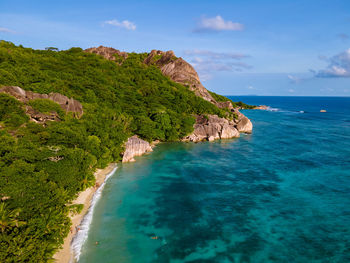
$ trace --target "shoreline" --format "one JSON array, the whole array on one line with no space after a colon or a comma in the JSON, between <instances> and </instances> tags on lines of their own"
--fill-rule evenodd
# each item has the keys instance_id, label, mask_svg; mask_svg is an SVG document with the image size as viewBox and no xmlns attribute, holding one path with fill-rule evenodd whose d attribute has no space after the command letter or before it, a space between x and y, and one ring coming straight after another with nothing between
<instances>
[{"instance_id":1,"label":"shoreline","mask_svg":"<svg viewBox=\"0 0 350 263\"><path fill-rule=\"evenodd\" d=\"M117 163L111 163L104 169L98 169L95 173L96 183L99 187L91 187L82 192L79 193L76 199L72 201L72 204L84 204L84 207L81 213L73 215L69 215L72 223L70 231L65 239L61 249L56 252L53 257L55 263L71 263L76 262L79 258L82 246L84 242L88 236L89 227L92 219L93 208L99 197L106 181L110 175L112 175L117 168ZM140 154L138 151L132 153L132 158L133 159L128 161L135 161L133 157L138 156L144 155L148 151L146 150ZM146 143L153 149L160 141L154 141L150 144L144 141ZM217 138L221 140L226 138ZM183 140L180 141L184 142Z\"/></svg>"},{"instance_id":2,"label":"shoreline","mask_svg":"<svg viewBox=\"0 0 350 263\"><path fill-rule=\"evenodd\" d=\"M84 207L81 213L69 216L72 222L71 230L67 236L64 240L64 243L61 249L56 252L53 257L56 263L63 263L74 262L74 256L73 251L71 247L72 242L77 233L76 229L77 229L79 225L83 222L84 217L86 216L90 209L91 204L95 193L102 187L105 181L107 176L116 169L117 165L114 163L110 163L106 168L102 169L98 169L95 173L96 182L99 186L98 188L92 187L88 188L82 192L79 193L77 198L71 202L74 204L84 204Z\"/></svg>"}]
</instances>

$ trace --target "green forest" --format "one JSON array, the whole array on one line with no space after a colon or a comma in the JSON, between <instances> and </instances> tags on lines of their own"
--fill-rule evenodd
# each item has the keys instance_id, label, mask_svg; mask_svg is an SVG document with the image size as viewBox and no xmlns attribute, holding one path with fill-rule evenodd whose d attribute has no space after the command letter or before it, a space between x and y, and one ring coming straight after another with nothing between
<instances>
[{"instance_id":1,"label":"green forest","mask_svg":"<svg viewBox=\"0 0 350 263\"><path fill-rule=\"evenodd\" d=\"M45 50L35 50L18 46L6 41L0 41L0 86L18 86L26 90L41 93L57 92L80 101L83 105L84 115L78 118L62 110L58 104L48 100L30 100L30 106L43 113L56 112L60 117L60 121L53 121L43 125L30 121L25 112L25 105L10 95L0 93L0 258L0 262L50 262L54 253L61 245L70 228L70 221L68 214L77 209L71 203L78 193L88 187L94 185L94 171L98 168L105 168L109 163L120 161L124 143L127 138L135 134L148 141L176 141L192 132L196 114L216 114L220 116L231 114L227 110L221 109L197 96L186 87L172 81L153 65L147 66L143 62L148 53L129 53L128 58L120 65L114 61L109 61L98 55L84 52L81 48L73 48L63 51L58 51L52 48Z\"/></svg>"}]
</instances>

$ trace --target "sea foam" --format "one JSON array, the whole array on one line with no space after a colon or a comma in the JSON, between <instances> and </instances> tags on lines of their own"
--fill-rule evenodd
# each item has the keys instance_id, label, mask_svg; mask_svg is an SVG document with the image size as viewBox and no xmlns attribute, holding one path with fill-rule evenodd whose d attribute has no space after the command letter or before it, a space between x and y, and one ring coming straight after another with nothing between
<instances>
[{"instance_id":1,"label":"sea foam","mask_svg":"<svg viewBox=\"0 0 350 263\"><path fill-rule=\"evenodd\" d=\"M81 251L84 244L87 239L90 226L92 221L94 208L101 196L104 187L107 180L114 174L117 169L117 167L115 167L111 172L106 175L106 177L104 181L94 194L91 201L91 204L86 214L81 222L79 226L79 230L74 237L71 244L71 248L73 252L74 260L78 261L81 254Z\"/></svg>"},{"instance_id":2,"label":"sea foam","mask_svg":"<svg viewBox=\"0 0 350 263\"><path fill-rule=\"evenodd\" d=\"M268 106L266 110L269 111L278 111L281 109L277 108L273 108L269 106Z\"/></svg>"}]
</instances>

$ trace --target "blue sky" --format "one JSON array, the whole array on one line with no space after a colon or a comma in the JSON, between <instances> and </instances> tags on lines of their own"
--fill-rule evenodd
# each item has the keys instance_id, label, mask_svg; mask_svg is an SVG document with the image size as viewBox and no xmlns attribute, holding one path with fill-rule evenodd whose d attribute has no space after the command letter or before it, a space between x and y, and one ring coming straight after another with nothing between
<instances>
[{"instance_id":1,"label":"blue sky","mask_svg":"<svg viewBox=\"0 0 350 263\"><path fill-rule=\"evenodd\" d=\"M51 45L64 50L76 45L85 48L102 45L109 46L125 51L148 52L153 49L174 50L175 54L186 59L197 69L204 85L209 89L227 95L243 95L247 94L268 95L285 95L350 96L350 1L346 0L278 0L184 1L113 1L109 0L91 1L46 1L0 0L0 38L28 47L42 49Z\"/></svg>"}]
</instances>

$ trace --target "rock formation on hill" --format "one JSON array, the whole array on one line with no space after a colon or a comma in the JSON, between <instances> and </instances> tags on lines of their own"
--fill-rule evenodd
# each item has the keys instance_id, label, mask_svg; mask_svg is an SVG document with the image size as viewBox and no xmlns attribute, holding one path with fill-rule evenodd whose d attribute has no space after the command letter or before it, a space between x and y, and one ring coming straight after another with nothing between
<instances>
[{"instance_id":1,"label":"rock formation on hill","mask_svg":"<svg viewBox=\"0 0 350 263\"><path fill-rule=\"evenodd\" d=\"M59 104L64 111L68 112L72 112L77 117L81 117L83 113L83 108L80 102L71 98L69 98L63 95L58 93L42 94L24 90L22 88L15 86L7 86L0 88L0 93L5 93L10 95L14 97L20 101L26 104L26 103L32 100L39 99L48 99L53 101ZM59 119L58 114L53 112L48 114L41 113L35 110L30 106L26 105L26 113L30 116L31 120L36 122L43 123L46 121L58 121Z\"/></svg>"},{"instance_id":2,"label":"rock formation on hill","mask_svg":"<svg viewBox=\"0 0 350 263\"><path fill-rule=\"evenodd\" d=\"M167 51L165 52L157 50L152 50L149 54L144 63L148 65L153 64L157 65L161 70L163 74L167 76L175 82L189 86L190 90L194 91L196 95L201 97L206 100L214 104L218 104L216 101L200 82L198 74L192 66L184 60L175 56L173 51Z\"/></svg>"},{"instance_id":3,"label":"rock formation on hill","mask_svg":"<svg viewBox=\"0 0 350 263\"><path fill-rule=\"evenodd\" d=\"M198 75L196 71L190 64L180 57L181 58L176 57L173 51L168 51L152 50L145 59L144 62L145 64L149 65L153 64L160 68L163 74L168 77L175 82L188 86L190 90L194 91L196 95L214 104L220 108L227 108L231 110L233 109L231 101L221 102L216 101L213 97L208 91L201 83ZM98 54L109 60L116 60L114 55L116 54L126 59L128 55L128 53L120 51L110 47L99 46L87 49L84 51L86 52Z\"/></svg>"},{"instance_id":4,"label":"rock formation on hill","mask_svg":"<svg viewBox=\"0 0 350 263\"><path fill-rule=\"evenodd\" d=\"M161 70L163 74L167 76L172 80L187 86L194 91L196 95L201 97L206 100L214 104L218 104L216 101L200 82L198 75L194 68L191 65L181 58L176 57L173 51L167 51L165 52L157 50L152 50L144 61L144 63L148 65L153 64L157 65ZM116 54L123 57L124 59L128 56L126 52L122 52L113 48L100 46L91 48L85 50L86 52L98 54L110 60L116 60L114 55Z\"/></svg>"},{"instance_id":5,"label":"rock formation on hill","mask_svg":"<svg viewBox=\"0 0 350 263\"><path fill-rule=\"evenodd\" d=\"M145 59L144 62L147 65L155 65L160 68L163 74L175 82L188 86L196 95L212 103L220 108L227 108L236 114L237 118L233 121L226 120L215 115L210 115L207 120L204 116L198 116L194 128L194 132L188 136L183 140L189 141L212 140L222 138L228 138L239 137L239 132L252 133L252 124L250 120L236 109L235 109L230 101L218 102L213 97L201 83L198 75L194 68L191 65L181 58L176 57L173 51L168 51L164 52L159 50L152 50ZM110 60L115 60L115 54L127 59L127 53L111 48L100 46L101 47L87 49L84 51L98 54Z\"/></svg>"},{"instance_id":6,"label":"rock formation on hill","mask_svg":"<svg viewBox=\"0 0 350 263\"><path fill-rule=\"evenodd\" d=\"M140 156L147 152L153 151L151 146L148 142L141 139L136 135L135 135L131 137L130 137L125 144L125 153L124 151L122 162L131 162L135 161L134 158L136 156Z\"/></svg>"},{"instance_id":7,"label":"rock formation on hill","mask_svg":"<svg viewBox=\"0 0 350 263\"><path fill-rule=\"evenodd\" d=\"M124 58L125 60L128 56L128 53L126 52L122 52L116 49L109 47L99 46L98 48L94 47L84 50L89 53L94 53L100 55L109 60L116 60L115 54L116 54Z\"/></svg>"}]
</instances>

